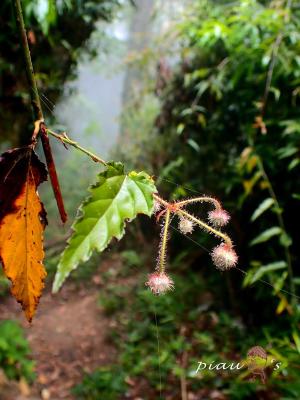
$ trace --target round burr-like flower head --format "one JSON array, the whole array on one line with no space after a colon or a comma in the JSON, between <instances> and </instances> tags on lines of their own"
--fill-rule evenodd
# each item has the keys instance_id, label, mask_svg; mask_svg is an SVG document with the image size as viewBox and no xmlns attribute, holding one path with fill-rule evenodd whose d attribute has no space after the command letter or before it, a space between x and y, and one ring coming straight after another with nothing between
<instances>
[{"instance_id":1,"label":"round burr-like flower head","mask_svg":"<svg viewBox=\"0 0 300 400\"><path fill-rule=\"evenodd\" d=\"M174 283L173 281L166 273L162 272L157 272L153 273L148 276L148 281L144 284L149 287L152 292L157 295L162 294L166 292L174 289Z\"/></svg>"},{"instance_id":2,"label":"round burr-like flower head","mask_svg":"<svg viewBox=\"0 0 300 400\"><path fill-rule=\"evenodd\" d=\"M225 243L222 243L222 244L214 248L211 254L212 260L216 267L221 270L225 270L229 269L233 267L237 264L238 258L237 254L236 253L230 245Z\"/></svg>"},{"instance_id":3,"label":"round burr-like flower head","mask_svg":"<svg viewBox=\"0 0 300 400\"><path fill-rule=\"evenodd\" d=\"M184 234L192 233L193 229L194 229L194 225L192 221L186 218L182 217L181 217L179 221L179 223L178 227L180 231Z\"/></svg>"},{"instance_id":4,"label":"round burr-like flower head","mask_svg":"<svg viewBox=\"0 0 300 400\"><path fill-rule=\"evenodd\" d=\"M210 223L217 227L221 227L226 225L230 219L230 215L225 210L221 209L216 209L214 210L209 212L208 215L208 219Z\"/></svg>"}]
</instances>

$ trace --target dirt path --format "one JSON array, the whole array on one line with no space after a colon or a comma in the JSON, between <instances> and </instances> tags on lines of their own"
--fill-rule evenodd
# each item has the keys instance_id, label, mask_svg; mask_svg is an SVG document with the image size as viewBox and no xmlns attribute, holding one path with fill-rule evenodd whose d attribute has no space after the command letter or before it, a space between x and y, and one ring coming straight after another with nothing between
<instances>
[{"instance_id":1,"label":"dirt path","mask_svg":"<svg viewBox=\"0 0 300 400\"><path fill-rule=\"evenodd\" d=\"M36 365L37 379L30 391L25 387L13 385L8 385L6 389L0 388L0 400L41 399L45 400L72 399L70 388L80 381L85 372L90 372L97 367L111 362L115 355L115 350L106 338L111 322L101 312L97 305L97 297L100 289L95 285L87 289L78 289L72 283L65 286L59 294L53 296L48 289L41 299L37 314L31 326L26 322L18 304L9 296L0 306L0 319L17 319L24 328L31 347Z\"/></svg>"}]
</instances>

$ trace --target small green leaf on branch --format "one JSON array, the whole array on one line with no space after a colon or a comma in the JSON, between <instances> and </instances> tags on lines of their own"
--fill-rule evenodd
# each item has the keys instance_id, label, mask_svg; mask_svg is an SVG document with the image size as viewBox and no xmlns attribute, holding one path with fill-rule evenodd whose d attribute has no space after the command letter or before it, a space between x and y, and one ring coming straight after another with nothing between
<instances>
[{"instance_id":1,"label":"small green leaf on branch","mask_svg":"<svg viewBox=\"0 0 300 400\"><path fill-rule=\"evenodd\" d=\"M138 172L133 171L128 174L124 173L124 168L123 164L110 162L104 172L99 174L97 183L89 188L90 196L80 205L78 215L72 227L73 232L63 253L60 260L54 282L53 291L57 292L66 278L80 263L85 262L89 259L94 251L102 252L108 245L113 238L121 239L125 232L125 222L133 220L139 213L145 214L151 216L153 209L153 193L157 192L152 178L144 172Z\"/></svg>"}]
</instances>

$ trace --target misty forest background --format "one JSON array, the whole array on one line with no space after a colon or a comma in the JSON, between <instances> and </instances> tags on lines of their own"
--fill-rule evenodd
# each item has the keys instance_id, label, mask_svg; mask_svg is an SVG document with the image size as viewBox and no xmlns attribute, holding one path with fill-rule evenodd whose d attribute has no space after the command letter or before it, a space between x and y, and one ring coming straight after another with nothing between
<instances>
[{"instance_id":1,"label":"misty forest background","mask_svg":"<svg viewBox=\"0 0 300 400\"><path fill-rule=\"evenodd\" d=\"M126 238L120 243L114 242L105 253L95 256L71 275L67 283L66 308L80 292L98 291L94 303L97 316L111 322L103 328L105 342L115 351L109 363L98 360L92 370L86 368L84 359L80 360L77 376L65 392L56 389L65 376L58 374L50 383L39 376L39 358L35 357L28 337L30 330L16 310L7 320L4 314L0 315L0 400L13 399L5 393L13 384L19 398L106 400L123 399L299 399L300 395L299 273L300 129L300 5L296 1L156 0L22 0L24 15L37 80L47 124L57 131L66 130L71 137L104 158L123 161L128 169L143 170L154 176L160 193L166 198L177 199L204 193L219 198L232 217L228 230L234 241L239 258L238 268L222 273L213 266L209 253L216 241L214 237L198 231L189 238L179 234L174 223L170 243L169 271L177 288L166 296L155 297L144 286L147 276L155 267L160 228L154 219L140 218L128 226ZM33 128L29 94L11 0L1 0L0 5L0 151L26 144ZM64 198L71 221L90 184L94 182L99 166L72 148L67 149L52 140ZM194 374L198 361L212 362L239 361L246 357L248 349L257 344L282 364L279 370L267 369L267 382L249 382L247 371L206 371ZM43 184L40 193L48 211L49 224L45 236L48 293L70 226L61 227L50 185ZM1 274L0 288L3 305L8 304L9 284ZM157 331L159 335L159 355L157 351ZM71 329L81 330L80 323Z\"/></svg>"}]
</instances>

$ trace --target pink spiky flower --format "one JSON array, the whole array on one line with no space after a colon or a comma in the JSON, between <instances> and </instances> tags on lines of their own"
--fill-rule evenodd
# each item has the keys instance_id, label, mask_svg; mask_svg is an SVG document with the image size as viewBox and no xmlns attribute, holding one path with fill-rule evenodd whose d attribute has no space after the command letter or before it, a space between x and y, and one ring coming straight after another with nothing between
<instances>
[{"instance_id":1,"label":"pink spiky flower","mask_svg":"<svg viewBox=\"0 0 300 400\"><path fill-rule=\"evenodd\" d=\"M237 253L233 250L232 246L226 243L222 243L222 244L214 248L211 254L212 260L216 267L221 270L225 270L229 269L233 267L237 264L238 258Z\"/></svg>"},{"instance_id":2,"label":"pink spiky flower","mask_svg":"<svg viewBox=\"0 0 300 400\"><path fill-rule=\"evenodd\" d=\"M164 272L154 272L148 276L148 281L144 284L149 287L152 292L157 295L166 293L166 292L174 289L174 283L172 279Z\"/></svg>"},{"instance_id":3,"label":"pink spiky flower","mask_svg":"<svg viewBox=\"0 0 300 400\"><path fill-rule=\"evenodd\" d=\"M221 209L216 209L214 210L209 212L208 214L208 218L209 222L213 224L214 226L219 227L225 226L229 221L230 219L230 215L225 210Z\"/></svg>"}]
</instances>

